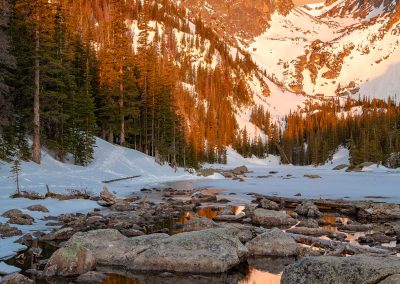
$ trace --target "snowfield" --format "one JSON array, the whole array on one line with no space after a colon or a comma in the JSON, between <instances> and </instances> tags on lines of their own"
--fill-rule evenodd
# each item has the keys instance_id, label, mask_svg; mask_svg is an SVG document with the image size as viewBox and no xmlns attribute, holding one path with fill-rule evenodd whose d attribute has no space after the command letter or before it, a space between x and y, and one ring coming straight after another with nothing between
<instances>
[{"instance_id":1,"label":"snowfield","mask_svg":"<svg viewBox=\"0 0 400 284\"><path fill-rule=\"evenodd\" d=\"M237 180L225 179L206 180L195 183L198 186L202 186L226 190L222 197L229 198L229 193L233 192L237 194L235 198L244 201L251 199L247 194L252 192L267 195L276 195L295 198L296 194L300 193L302 198L320 198L337 199L360 200L372 200L382 202L387 202L400 203L400 169L395 170L386 168L382 166L373 165L364 169L363 172L347 172L343 170L338 171L332 170L335 166L343 164L348 164L349 154L347 149L341 148L334 156L332 161L323 166L318 167L308 166L303 166L281 165L277 157L271 156L264 159L250 158L244 158L231 149L228 152L228 165L208 165L211 167L225 169L231 168L242 165L246 165L251 172L247 174L244 183ZM317 175L322 178L310 179L304 175Z\"/></svg>"},{"instance_id":2,"label":"snowfield","mask_svg":"<svg viewBox=\"0 0 400 284\"><path fill-rule=\"evenodd\" d=\"M38 165L32 162L21 162L20 189L32 191L42 194L47 193L46 185L50 187L51 192L65 194L72 189L86 190L97 196L104 186L102 181L140 175L140 177L130 180L107 184L107 188L120 196L128 195L146 186L154 186L162 182L191 179L195 177L181 169L176 171L167 165L158 165L153 158L134 150L111 144L101 139L97 139L93 161L89 166L83 167L57 161L46 152L42 150L42 164ZM20 198L16 199L9 198L16 190L14 182L10 177L10 164L0 164L0 215L11 209L19 209L35 218L36 222L32 225L12 225L22 230L23 234L39 230L44 231L52 228L44 226L48 222L39 219L50 215L54 216L68 213L83 212L88 212L99 206L96 202L89 200L60 200L56 199L32 200ZM26 248L22 245L13 243L18 237L0 239L0 259L10 257L17 251ZM49 209L50 213L33 212L26 209L29 205L41 204ZM7 219L0 216L0 223L6 223Z\"/></svg>"},{"instance_id":3,"label":"snowfield","mask_svg":"<svg viewBox=\"0 0 400 284\"><path fill-rule=\"evenodd\" d=\"M398 187L400 180L400 171L391 170L381 167L371 166L361 173L348 173L343 170L339 171L332 171L333 166L348 163L348 150L340 149L335 155L332 162L322 167L281 165L278 157L270 156L264 159L244 158L230 148L228 152L228 165L204 165L204 167L214 167L226 169L231 169L237 166L246 165L251 172L247 174L244 182L224 178L219 173L207 178L200 178L181 169L175 170L168 166L155 163L154 159L140 152L111 144L97 138L94 159L88 167L82 167L56 161L47 153L43 151L42 164L38 165L31 162L22 162L21 181L22 189L33 191L42 194L46 194L46 184L54 193L68 193L68 189L84 189L96 195L100 192L104 185L101 181L139 175L140 177L108 184L108 188L119 196L126 196L145 187L153 187L168 183L172 185L178 183L182 186L204 186L223 190L222 196L231 200L233 204L250 202L251 198L247 193L254 192L269 195L273 194L292 197L297 193L301 193L302 197L327 198L373 199L367 196L384 196L388 199L375 199L388 202L400 202L400 191ZM20 229L24 233L39 231L44 231L54 228L45 226L47 221L41 220L45 216L79 212L83 213L88 212L99 206L96 202L89 200L67 200L63 201L55 199L36 200L22 199L11 199L10 195L15 192L15 186L13 180L9 178L10 174L10 164L2 164L0 170L0 215L9 209L19 209L35 218L35 223L31 225L11 225ZM19 237L0 239L0 260L10 257L20 250L25 249L23 245L14 243ZM33 212L26 209L29 205L41 204L49 209L50 213ZM12 271L12 269L0 262L0 270ZM320 175L320 179L309 179L303 175ZM6 223L7 219L0 216L0 223ZM273 171L278 173L269 174Z\"/></svg>"}]
</instances>

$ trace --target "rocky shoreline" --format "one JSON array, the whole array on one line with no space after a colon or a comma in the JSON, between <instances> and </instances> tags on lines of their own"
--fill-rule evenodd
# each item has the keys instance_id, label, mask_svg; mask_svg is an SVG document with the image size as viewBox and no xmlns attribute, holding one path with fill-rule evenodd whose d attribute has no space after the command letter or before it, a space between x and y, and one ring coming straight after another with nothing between
<instances>
[{"instance_id":1,"label":"rocky shoreline","mask_svg":"<svg viewBox=\"0 0 400 284\"><path fill-rule=\"evenodd\" d=\"M229 200L219 199L217 192L203 189L178 190L173 188L157 189L144 189L136 195L129 198L119 198L105 188L97 198L102 207L86 214L70 214L46 218L48 225L55 225L54 231L49 233L36 232L22 236L18 241L30 248L7 262L23 268L22 274L12 274L1 279L0 283L34 283L32 279L42 283L103 283L110 273L131 273L133 279L143 279L148 283L238 283L247 274L239 272L241 266L255 264L263 266L263 258L274 258L286 264L281 265L282 275L280 283L397 283L400 276L400 258L396 257L400 250L400 206L396 204L339 200L313 200L286 198L253 194L254 198L251 204L240 206L228 205ZM0 224L1 237L21 234L11 224L26 224L35 221L29 215L18 210L4 212L3 217L9 218L9 224ZM46 207L34 206L28 210L45 211ZM47 244L47 248L37 246L38 242Z\"/></svg>"}]
</instances>

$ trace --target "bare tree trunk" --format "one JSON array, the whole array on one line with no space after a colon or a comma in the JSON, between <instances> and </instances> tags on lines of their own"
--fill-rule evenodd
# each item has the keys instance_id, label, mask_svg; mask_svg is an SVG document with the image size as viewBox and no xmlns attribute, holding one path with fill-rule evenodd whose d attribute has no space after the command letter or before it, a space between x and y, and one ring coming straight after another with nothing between
<instances>
[{"instance_id":1,"label":"bare tree trunk","mask_svg":"<svg viewBox=\"0 0 400 284\"><path fill-rule=\"evenodd\" d=\"M120 113L120 145L125 145L125 125L124 106L124 86L122 81L123 75L123 70L121 66L120 71L121 78L120 89L120 97L119 101Z\"/></svg>"},{"instance_id":2,"label":"bare tree trunk","mask_svg":"<svg viewBox=\"0 0 400 284\"><path fill-rule=\"evenodd\" d=\"M40 45L39 30L36 26L35 37L35 43L36 41L35 50L35 68L34 81L35 85L34 94L34 118L33 122L34 126L33 136L32 155L32 160L36 163L40 164L41 160L41 155L40 132L40 72L39 67L40 69L39 52ZM37 16L37 20L39 23L39 16Z\"/></svg>"},{"instance_id":3,"label":"bare tree trunk","mask_svg":"<svg viewBox=\"0 0 400 284\"><path fill-rule=\"evenodd\" d=\"M108 142L113 144L114 143L114 139L113 130L110 128L108 132Z\"/></svg>"}]
</instances>

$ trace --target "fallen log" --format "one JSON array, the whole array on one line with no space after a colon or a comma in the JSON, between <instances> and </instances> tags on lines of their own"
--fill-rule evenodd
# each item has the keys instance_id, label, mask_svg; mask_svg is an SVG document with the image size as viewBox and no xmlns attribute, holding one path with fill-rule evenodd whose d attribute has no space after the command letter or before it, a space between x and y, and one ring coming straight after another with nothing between
<instances>
[{"instance_id":1,"label":"fallen log","mask_svg":"<svg viewBox=\"0 0 400 284\"><path fill-rule=\"evenodd\" d=\"M142 176L140 175L135 175L137 176L133 176L121 178L109 180L102 181L102 183L108 184L111 183L120 181L132 179L137 178Z\"/></svg>"},{"instance_id":2,"label":"fallen log","mask_svg":"<svg viewBox=\"0 0 400 284\"><path fill-rule=\"evenodd\" d=\"M330 250L335 251L340 251L346 254L352 255L359 254L371 254L385 256L391 255L396 253L389 250L378 248L371 247L366 245L360 245L337 241L322 239L316 237L301 235L299 234L287 233L294 238L296 242L303 244Z\"/></svg>"}]
</instances>

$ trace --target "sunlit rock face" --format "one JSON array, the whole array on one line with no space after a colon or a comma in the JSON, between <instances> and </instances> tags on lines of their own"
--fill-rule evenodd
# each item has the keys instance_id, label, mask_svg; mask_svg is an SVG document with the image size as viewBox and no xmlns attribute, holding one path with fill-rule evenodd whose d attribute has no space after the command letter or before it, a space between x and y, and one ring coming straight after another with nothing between
<instances>
[{"instance_id":1,"label":"sunlit rock face","mask_svg":"<svg viewBox=\"0 0 400 284\"><path fill-rule=\"evenodd\" d=\"M336 1L334 0L326 0L325 5L328 6L333 5L332 9L330 9L326 14L325 12L325 16L338 16L340 17L351 16L355 18L365 18L375 9L379 9L381 13L388 13L392 11L398 2L398 0L347 0L336 5L334 5Z\"/></svg>"},{"instance_id":2,"label":"sunlit rock face","mask_svg":"<svg viewBox=\"0 0 400 284\"><path fill-rule=\"evenodd\" d=\"M294 8L293 0L278 0L274 1L258 0L231 0L227 1L215 0L184 0L179 3L189 9L193 14L201 16L204 21L209 24L221 34L233 39L236 36L247 40L262 33L268 26L271 14L276 11L284 15L288 14L290 10Z\"/></svg>"}]
</instances>

